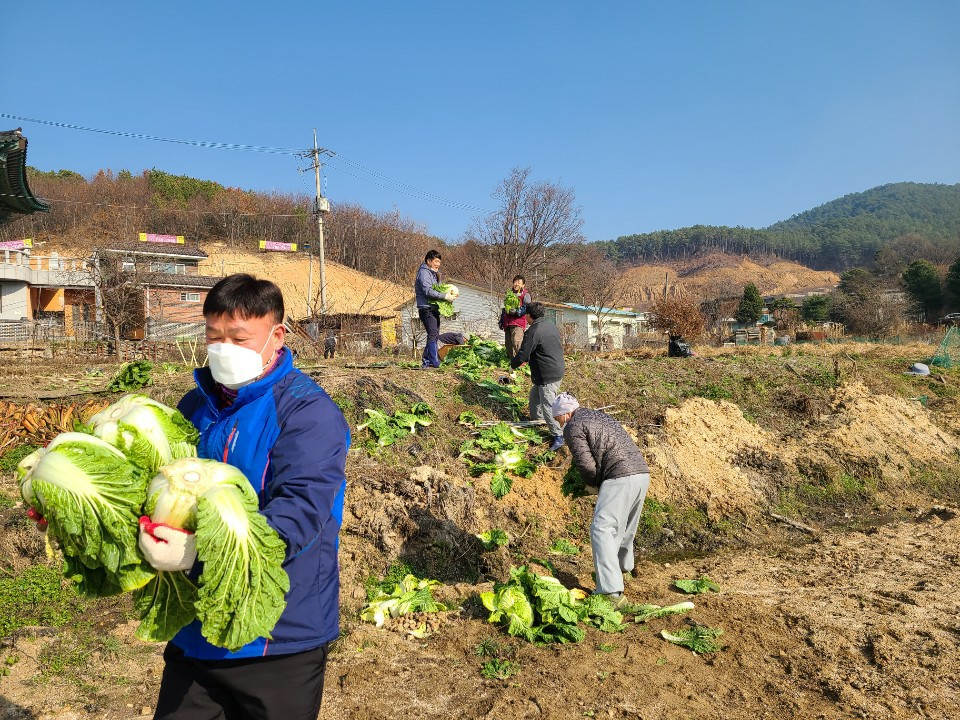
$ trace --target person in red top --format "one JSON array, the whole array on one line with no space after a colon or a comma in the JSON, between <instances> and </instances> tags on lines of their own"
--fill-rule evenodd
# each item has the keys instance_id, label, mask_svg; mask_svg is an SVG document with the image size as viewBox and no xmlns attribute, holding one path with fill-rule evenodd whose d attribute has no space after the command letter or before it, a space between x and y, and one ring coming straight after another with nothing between
<instances>
[{"instance_id":1,"label":"person in red top","mask_svg":"<svg viewBox=\"0 0 960 720\"><path fill-rule=\"evenodd\" d=\"M518 274L513 279L512 290L520 302L520 307L512 312L502 309L499 327L504 330L506 351L509 359L513 359L520 347L527 324L526 314L528 305L531 301L530 293L525 289L525 280L523 276Z\"/></svg>"}]
</instances>

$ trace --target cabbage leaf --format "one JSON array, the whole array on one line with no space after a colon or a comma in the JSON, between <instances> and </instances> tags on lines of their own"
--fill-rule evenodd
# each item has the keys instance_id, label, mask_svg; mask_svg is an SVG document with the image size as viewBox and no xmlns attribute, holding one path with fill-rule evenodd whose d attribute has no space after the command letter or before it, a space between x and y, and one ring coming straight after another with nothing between
<instances>
[{"instance_id":1,"label":"cabbage leaf","mask_svg":"<svg viewBox=\"0 0 960 720\"><path fill-rule=\"evenodd\" d=\"M183 458L162 467L149 484L144 509L153 521L196 531L197 555L203 566L195 588L184 572L159 573L155 581L134 596L141 615L138 637L154 640L168 639L193 618L190 609L200 621L202 634L212 644L233 651L260 637L268 638L285 607L285 595L289 588L289 579L282 566L287 546L258 511L258 498L248 480L237 468L214 460Z\"/></svg>"},{"instance_id":2,"label":"cabbage leaf","mask_svg":"<svg viewBox=\"0 0 960 720\"><path fill-rule=\"evenodd\" d=\"M146 584L156 573L141 558L137 545L138 520L148 478L142 469L128 460L121 451L99 438L82 433L70 432L60 434L44 448L23 459L18 467L21 495L27 504L36 508L47 519L49 535L59 543L65 558L64 575L76 583L79 594L93 598L133 590Z\"/></svg>"},{"instance_id":3,"label":"cabbage leaf","mask_svg":"<svg viewBox=\"0 0 960 720\"><path fill-rule=\"evenodd\" d=\"M140 394L128 394L93 416L88 425L78 428L104 440L120 450L132 461L143 468L151 475L160 467L183 457L197 457L196 446L199 440L199 432L179 411Z\"/></svg>"}]
</instances>

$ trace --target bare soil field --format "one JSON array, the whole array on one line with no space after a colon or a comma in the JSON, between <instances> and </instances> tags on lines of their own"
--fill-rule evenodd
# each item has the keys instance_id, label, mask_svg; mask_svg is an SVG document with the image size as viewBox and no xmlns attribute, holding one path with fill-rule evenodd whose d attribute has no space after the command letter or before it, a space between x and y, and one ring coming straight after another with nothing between
<instances>
[{"instance_id":1,"label":"bare soil field","mask_svg":"<svg viewBox=\"0 0 960 720\"><path fill-rule=\"evenodd\" d=\"M590 406L607 406L637 437L652 467L652 483L637 542L638 565L625 590L631 601L665 605L692 598L695 610L606 634L590 629L581 643L540 647L510 637L491 624L476 597L520 564L550 562L563 584L592 590L589 526L593 500L566 498L558 489L570 456L564 452L498 501L483 478L469 478L456 450L470 432L454 421L464 408L495 418L499 412L481 392L451 371L424 373L393 365L341 361L307 368L356 426L367 407L392 408L423 399L438 416L429 429L380 452L369 452L358 432L348 462L348 498L341 548L343 636L331 652L321 718L620 718L680 720L687 718L952 718L960 716L960 601L955 589L960 583L960 483L957 478L960 423L960 371L943 370L926 379L901 374L910 362L927 359L934 346L850 345L716 350L682 361L651 352L571 356L565 386ZM84 605L79 619L59 624L56 618L4 635L0 658L0 718L130 718L151 714L162 665L161 648L135 640L133 613L125 597ZM397 625L381 629L358 621L367 583L401 564L444 584L435 594L452 608L429 636L417 640ZM7 469L0 480L0 578L26 578L33 567L58 567L19 507L14 474ZM40 405L58 376L87 377L75 361L32 362L0 371L3 394ZM667 642L659 634L691 622L722 629L723 651L701 656ZM148 393L171 404L190 384L189 372L160 374ZM720 591L688 598L672 582L705 574L719 585ZM512 541L487 553L474 535L491 528L505 529ZM514 663L515 674L500 679L483 676L481 664L493 657ZM562 536L580 548L578 555L551 554L552 543Z\"/></svg>"}]
</instances>

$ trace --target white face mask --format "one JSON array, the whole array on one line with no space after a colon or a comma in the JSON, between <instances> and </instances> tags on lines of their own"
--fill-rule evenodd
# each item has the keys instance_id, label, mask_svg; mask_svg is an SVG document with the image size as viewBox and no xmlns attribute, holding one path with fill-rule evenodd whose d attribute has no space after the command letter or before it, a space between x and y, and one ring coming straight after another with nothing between
<instances>
[{"instance_id":1,"label":"white face mask","mask_svg":"<svg viewBox=\"0 0 960 720\"><path fill-rule=\"evenodd\" d=\"M236 390L256 380L267 366L262 359L261 354L268 344L276 326L274 326L260 352L230 343L214 343L207 346L207 353L208 361L214 380L228 388Z\"/></svg>"}]
</instances>

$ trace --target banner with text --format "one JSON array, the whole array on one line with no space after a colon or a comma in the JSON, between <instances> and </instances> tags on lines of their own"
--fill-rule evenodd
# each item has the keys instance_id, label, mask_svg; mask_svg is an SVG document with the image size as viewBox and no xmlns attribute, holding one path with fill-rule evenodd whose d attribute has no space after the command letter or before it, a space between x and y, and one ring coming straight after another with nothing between
<instances>
[{"instance_id":1,"label":"banner with text","mask_svg":"<svg viewBox=\"0 0 960 720\"><path fill-rule=\"evenodd\" d=\"M150 242L170 244L184 244L185 236L173 235L168 235L148 233L141 233L139 235L139 240L142 242Z\"/></svg>"},{"instance_id":2,"label":"banner with text","mask_svg":"<svg viewBox=\"0 0 960 720\"><path fill-rule=\"evenodd\" d=\"M295 252L297 249L297 243L292 243L262 240L259 243L259 249L265 251L272 251Z\"/></svg>"},{"instance_id":3,"label":"banner with text","mask_svg":"<svg viewBox=\"0 0 960 720\"><path fill-rule=\"evenodd\" d=\"M18 240L4 241L0 242L0 250L20 250L32 248L33 243L32 239L24 239L22 240Z\"/></svg>"}]
</instances>

